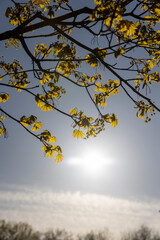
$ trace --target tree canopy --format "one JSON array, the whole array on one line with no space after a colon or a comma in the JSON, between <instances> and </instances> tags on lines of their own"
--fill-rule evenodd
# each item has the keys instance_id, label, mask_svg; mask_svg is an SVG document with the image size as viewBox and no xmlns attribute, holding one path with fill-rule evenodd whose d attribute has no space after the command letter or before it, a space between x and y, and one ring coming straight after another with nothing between
<instances>
[{"instance_id":1,"label":"tree canopy","mask_svg":"<svg viewBox=\"0 0 160 240\"><path fill-rule=\"evenodd\" d=\"M13 57L12 62L8 62L6 56L1 56L0 63L0 86L3 86L4 92L0 92L0 135L6 135L7 131L5 123L5 116L16 122L43 144L42 149L49 157L55 156L55 161L60 162L63 158L62 150L60 146L56 145L56 137L48 130L43 130L42 123L32 112L30 116L13 116L5 108L5 102L11 101L8 89L12 89L22 93L27 92L33 100L33 105L34 103L43 111L57 111L61 114L71 119L73 130L73 137L78 138L86 138L97 136L109 123L113 128L119 123L115 113L108 113L106 104L107 99L119 93L120 89L134 103L137 113L137 117L141 118L148 122L155 113L160 111L159 103L154 101L151 95L147 96L153 86L160 83L160 76L157 70L160 60L160 32L159 28L160 20L160 5L159 0L94 0L94 8L84 7L78 9L74 9L73 4L66 0L29 0L20 2L11 0L11 5L6 9L5 16L8 20L11 26L9 30L0 33L0 41L4 42L6 50L12 47L17 50L21 48L30 60L30 70L21 64L21 55L18 60ZM84 90L88 94L88 98L92 103L97 113L97 117L89 116L81 109L76 106L68 112L62 111L57 103L66 93L63 83L68 82ZM101 72L102 67L108 73L112 75L112 79L103 76ZM79 38L79 34L85 35L83 41ZM94 45L90 44L90 39L95 41Z\"/></svg>"}]
</instances>

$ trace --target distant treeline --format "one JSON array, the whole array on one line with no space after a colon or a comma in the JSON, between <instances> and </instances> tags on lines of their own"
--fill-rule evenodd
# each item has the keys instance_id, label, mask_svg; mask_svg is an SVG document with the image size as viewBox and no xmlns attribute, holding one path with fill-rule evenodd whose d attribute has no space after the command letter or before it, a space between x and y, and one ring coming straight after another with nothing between
<instances>
[{"instance_id":1,"label":"distant treeline","mask_svg":"<svg viewBox=\"0 0 160 240\"><path fill-rule=\"evenodd\" d=\"M20 223L13 222L9 222L4 220L0 220L0 240L114 240L113 236L110 233L107 229L103 231L99 232L96 232L92 231L83 235L76 235L76 236L62 229L50 230L43 232L35 231L32 227L32 226L26 223L18 222ZM160 240L160 234L157 233L150 228L146 226L142 225L136 230L124 233L121 235L120 240Z\"/></svg>"}]
</instances>

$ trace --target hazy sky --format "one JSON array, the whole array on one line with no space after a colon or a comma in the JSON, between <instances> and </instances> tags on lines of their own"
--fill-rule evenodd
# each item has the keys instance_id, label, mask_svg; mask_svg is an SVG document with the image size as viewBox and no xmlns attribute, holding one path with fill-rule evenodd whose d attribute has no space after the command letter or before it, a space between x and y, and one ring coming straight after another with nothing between
<instances>
[{"instance_id":1,"label":"hazy sky","mask_svg":"<svg viewBox=\"0 0 160 240\"><path fill-rule=\"evenodd\" d=\"M72 122L59 114L53 111L45 113L40 113L39 109L32 102L25 93L20 93L10 90L11 98L3 107L16 117L20 117L24 114L29 115L34 114L39 116L43 123L43 128L48 129L58 138L58 144L62 145L64 156L64 161L57 165L52 159L46 158L41 150L41 144L26 132L22 127L7 119L8 139L0 138L0 218L11 220L26 221L32 224L38 229L52 227L65 228L74 231L86 231L108 227L113 232L121 232L139 225L145 223L157 229L160 223L160 215L158 211L160 208L160 160L159 154L160 130L160 116L158 112L151 122L147 124L142 120L136 118L136 111L133 104L122 92L109 101L108 106L109 110L117 115L119 122L116 128L107 127L105 132L101 133L97 138L87 140L77 140L72 137ZM61 108L71 109L77 103L81 107L93 114L92 104L88 101L86 93L79 92L79 90L67 84L68 93L61 102L57 103ZM24 57L24 53L20 50L16 51L12 49L6 50L2 47L2 41L0 44L1 52L7 59L22 58L27 67L29 59ZM1 2L0 16L4 19L5 8L10 5L10 0ZM155 99L159 100L159 88L156 86L150 94L155 95ZM5 21L0 27L0 32L8 30L9 26ZM75 0L75 8L80 6L79 1ZM94 1L88 0L87 3L92 7ZM107 76L108 73L98 69L103 72L103 76Z\"/></svg>"}]
</instances>

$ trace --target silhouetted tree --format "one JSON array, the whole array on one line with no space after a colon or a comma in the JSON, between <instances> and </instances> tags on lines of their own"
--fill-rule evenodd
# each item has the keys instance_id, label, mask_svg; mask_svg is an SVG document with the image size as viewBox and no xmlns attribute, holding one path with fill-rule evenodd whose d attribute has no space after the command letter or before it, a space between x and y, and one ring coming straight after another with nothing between
<instances>
[{"instance_id":1,"label":"silhouetted tree","mask_svg":"<svg viewBox=\"0 0 160 240\"><path fill-rule=\"evenodd\" d=\"M6 222L5 220L1 220L0 223L0 240L40 240L40 234L38 232L34 232L31 226L26 223L22 223Z\"/></svg>"},{"instance_id":2,"label":"silhouetted tree","mask_svg":"<svg viewBox=\"0 0 160 240\"><path fill-rule=\"evenodd\" d=\"M132 232L125 233L122 237L121 240L160 240L160 235L157 233L156 233L150 228L144 225L142 225L139 229Z\"/></svg>"},{"instance_id":3,"label":"silhouetted tree","mask_svg":"<svg viewBox=\"0 0 160 240\"><path fill-rule=\"evenodd\" d=\"M102 231L97 231L99 232L92 231L88 233L83 236L79 235L78 238L78 240L112 240L113 238L111 234L107 228Z\"/></svg>"},{"instance_id":4,"label":"silhouetted tree","mask_svg":"<svg viewBox=\"0 0 160 240\"><path fill-rule=\"evenodd\" d=\"M57 229L55 230L50 230L44 233L43 238L43 240L73 240L72 234L71 234L64 230Z\"/></svg>"},{"instance_id":5,"label":"silhouetted tree","mask_svg":"<svg viewBox=\"0 0 160 240\"><path fill-rule=\"evenodd\" d=\"M151 117L156 111L160 113L160 103L155 103L154 99L147 95L151 88L151 85L160 84L160 79L159 72L155 67L159 65L160 59L160 31L158 26L160 19L160 5L159 0L94 0L94 7L92 8L86 6L75 10L68 0L31 0L21 1L11 0L12 5L6 9L5 16L9 19L9 23L13 26L0 34L0 41L5 41L5 47L21 48L26 56L26 61L31 63L29 67L22 66L21 61L13 58L13 61L8 62L7 55L1 58L0 65L1 72L0 79L0 85L3 89L0 94L0 135L6 135L5 116L15 121L23 127L43 144L42 150L50 157L56 154L55 159L56 163L62 161L63 157L61 148L55 144L57 138L52 135L50 131L44 130L36 135L36 133L42 126L41 121L37 121L37 117L33 115L20 117L12 115L5 107L3 103L10 99L8 89L12 89L26 93L33 98L33 102L43 111L56 111L70 119L73 124L73 137L78 138L87 138L91 136L95 136L105 129L105 125L109 124L114 128L118 122L116 115L104 110L108 98L119 93L120 88L134 104L137 111L137 117L144 118L146 122L150 121ZM73 106L68 112L59 108L56 103L66 92L65 87L66 82L87 92L88 97L97 113L96 117L87 115L75 105L73 100ZM104 78L101 73L96 71L100 66L106 70ZM96 40L94 46L90 44L92 39ZM3 22L3 16L1 16L1 25ZM83 40L78 36L83 35ZM60 130L65 132L65 128Z\"/></svg>"}]
</instances>

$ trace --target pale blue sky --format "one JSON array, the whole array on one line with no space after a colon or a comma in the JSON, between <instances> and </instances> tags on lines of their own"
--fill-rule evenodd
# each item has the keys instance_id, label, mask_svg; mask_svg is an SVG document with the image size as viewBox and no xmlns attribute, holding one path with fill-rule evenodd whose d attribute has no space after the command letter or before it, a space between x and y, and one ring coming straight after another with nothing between
<instances>
[{"instance_id":1,"label":"pale blue sky","mask_svg":"<svg viewBox=\"0 0 160 240\"><path fill-rule=\"evenodd\" d=\"M160 207L160 190L159 186L160 182L160 159L159 155L160 129L160 117L158 113L153 118L147 125L144 121L136 118L136 111L132 102L122 92L118 95L109 100L108 109L116 114L119 122L117 128L106 127L106 131L100 134L97 138L87 140L77 140L72 137L72 122L63 116L53 111L42 114L25 92L16 94L14 90L10 90L11 98L3 107L15 116L20 117L24 114L28 115L37 114L40 120L42 120L44 129L49 129L57 138L59 143L62 147L64 155L64 162L55 165L54 160L45 157L41 149L41 144L31 136L20 126L8 119L6 121L6 125L8 132L8 139L0 138L0 194L2 198L8 190L8 186L12 189L11 193L18 192L17 188L37 189L43 193L44 189L50 191L54 194L70 192L73 196L77 192L91 196L96 195L96 203L98 203L99 195L105 198L124 200L124 204L132 199L139 201L143 204L147 198L148 210L151 202L156 201L156 207L147 211L151 214L155 222L157 228L160 217L157 213ZM79 92L78 89L66 84L68 91L68 95L64 97L61 102L57 103L60 108L69 109L76 106L75 103L82 109L89 110L89 113L94 113L94 109L87 97L86 93ZM86 156L90 159L89 154L95 150L97 153L96 157L104 158L107 163L103 165L103 169L98 169L94 172L89 171L85 164L80 164L80 161L87 161ZM11 49L4 50L1 42L0 46L2 55L9 59L17 58L21 59L27 65L29 64L28 60L24 55L21 50L17 51ZM4 211L3 201L0 198L0 212L2 217L12 220L17 219L30 219L14 214L12 216L12 211ZM4 9L10 4L10 0L1 2L1 20L4 14ZM155 95L155 99L159 101L159 92L160 88L156 86L152 91L151 94ZM9 29L9 25L3 22L0 28L0 33ZM138 223L142 222L149 216L144 210ZM75 1L76 8L80 6L80 1ZM106 77L108 73L99 69ZM94 6L92 0L86 2ZM99 208L97 204L94 211L98 211ZM127 215L130 208L126 208ZM11 205L14 203L10 197ZM106 214L108 210L104 207ZM134 216L132 211L130 216ZM96 72L93 68L93 74ZM118 205L120 200L117 200Z\"/></svg>"}]
</instances>

